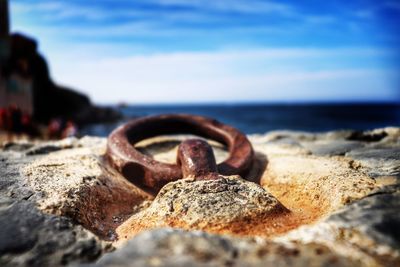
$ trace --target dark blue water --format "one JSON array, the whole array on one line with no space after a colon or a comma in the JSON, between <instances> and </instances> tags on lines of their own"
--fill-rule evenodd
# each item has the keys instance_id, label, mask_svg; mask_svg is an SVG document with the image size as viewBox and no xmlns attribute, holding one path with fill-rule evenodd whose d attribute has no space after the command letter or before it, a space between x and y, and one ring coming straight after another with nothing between
<instances>
[{"instance_id":1,"label":"dark blue water","mask_svg":"<svg viewBox=\"0 0 400 267\"><path fill-rule=\"evenodd\" d=\"M185 113L201 115L214 118L222 122L233 126L248 134L255 133L263 133L273 130L282 130L282 129L318 132L341 129L350 129L363 130L389 126L400 126L400 103L390 104L338 104L254 104L188 105L140 105L118 108L128 119L143 116L167 113ZM84 128L81 134L89 134L93 135L106 136L116 127L124 121L113 124L94 125Z\"/></svg>"}]
</instances>

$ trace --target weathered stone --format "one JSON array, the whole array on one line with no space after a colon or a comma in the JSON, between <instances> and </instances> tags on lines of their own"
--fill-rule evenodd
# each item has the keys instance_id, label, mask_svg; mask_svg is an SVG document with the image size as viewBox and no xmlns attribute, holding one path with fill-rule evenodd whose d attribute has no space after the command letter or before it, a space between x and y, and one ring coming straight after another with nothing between
<instances>
[{"instance_id":1,"label":"weathered stone","mask_svg":"<svg viewBox=\"0 0 400 267\"><path fill-rule=\"evenodd\" d=\"M43 221L43 217L33 210L32 211L33 206L28 203L12 203L11 201L8 203L2 203L0 214L0 254L7 253L18 253L23 252L33 247L37 240L37 228ZM11 235L8 233L14 233Z\"/></svg>"},{"instance_id":2,"label":"weathered stone","mask_svg":"<svg viewBox=\"0 0 400 267\"><path fill-rule=\"evenodd\" d=\"M83 139L79 142L75 141L69 146L65 146L65 142L41 144L29 150L34 150L38 147L44 147L48 144L59 148L63 146L63 150L50 153L26 165L22 170L28 185L41 195L36 201L40 209L58 215L69 216L103 238L111 240L115 239L115 229L121 222L134 213L134 207L141 204L145 200L151 197L140 190L126 180L118 173L107 165L102 156L105 146L104 139L98 140Z\"/></svg>"},{"instance_id":3,"label":"weathered stone","mask_svg":"<svg viewBox=\"0 0 400 267\"><path fill-rule=\"evenodd\" d=\"M289 211L274 197L258 185L244 180L237 176L221 177L219 179L196 181L192 179L185 179L170 183L163 187L149 207L134 215L116 230L121 240L128 239L137 233L146 229L170 226L188 229L206 230L210 232L248 234L262 231L267 234L273 228L278 228L273 226L280 216L288 215Z\"/></svg>"},{"instance_id":4,"label":"weathered stone","mask_svg":"<svg viewBox=\"0 0 400 267\"><path fill-rule=\"evenodd\" d=\"M34 145L31 143L26 143L22 142L16 143L12 142L8 142L2 146L4 150L13 151L24 151L32 147Z\"/></svg>"},{"instance_id":5,"label":"weathered stone","mask_svg":"<svg viewBox=\"0 0 400 267\"><path fill-rule=\"evenodd\" d=\"M377 246L383 246L385 245L392 248L392 250L400 250L400 211L400 186L393 186L390 188L386 188L378 192L350 205L345 209L334 214L327 220L330 223L334 224L340 228L352 229L352 231L356 231L374 240ZM376 247L370 246L368 249L370 253L376 253Z\"/></svg>"},{"instance_id":6,"label":"weathered stone","mask_svg":"<svg viewBox=\"0 0 400 267\"><path fill-rule=\"evenodd\" d=\"M259 142L263 142L263 143L267 142L276 141L282 139L286 139L286 138L299 141L311 141L316 140L316 135L311 133L299 131L288 131L282 130L280 131L272 131L262 135L260 134L255 134L250 137L252 137L259 140Z\"/></svg>"},{"instance_id":7,"label":"weathered stone","mask_svg":"<svg viewBox=\"0 0 400 267\"><path fill-rule=\"evenodd\" d=\"M122 247L114 252L106 255L97 262L95 266L216 266L296 266L306 266L310 267L319 266L361 266L360 261L344 257L335 253L324 245L314 244L308 244L304 245L289 242L281 243L273 242L264 240L244 239L233 238L228 236L214 235L198 231L190 232L174 229L159 229L140 234L128 242ZM79 265L82 266L93 266L95 265Z\"/></svg>"},{"instance_id":8,"label":"weathered stone","mask_svg":"<svg viewBox=\"0 0 400 267\"><path fill-rule=\"evenodd\" d=\"M0 265L5 266L57 266L77 261L79 262L92 261L98 257L103 251L102 245L95 236L79 226L74 225L71 220L67 218L44 214L35 208L33 203L26 201L13 202L10 198L8 201L2 201L0 208Z\"/></svg>"},{"instance_id":9,"label":"weathered stone","mask_svg":"<svg viewBox=\"0 0 400 267\"><path fill-rule=\"evenodd\" d=\"M318 140L326 140L331 141L344 140L348 140L349 137L353 135L357 131L351 130L336 130L334 131L330 131L323 133L319 133L315 135L317 141Z\"/></svg>"},{"instance_id":10,"label":"weathered stone","mask_svg":"<svg viewBox=\"0 0 400 267\"><path fill-rule=\"evenodd\" d=\"M335 157L329 158L310 155L301 155L290 153L282 153L282 151L277 151L266 146L263 151L268 155L268 165L260 180L261 185L266 188L286 206L290 209L310 209L313 213L317 212L326 213L339 208L346 204L361 198L372 192L377 186L375 180L368 176L357 164L352 161L342 157Z\"/></svg>"},{"instance_id":11,"label":"weathered stone","mask_svg":"<svg viewBox=\"0 0 400 267\"><path fill-rule=\"evenodd\" d=\"M0 266L58 266L67 264L71 262L79 262L92 261L100 255L104 250L103 242L87 230L75 223L69 218L45 214L37 208L36 201L42 197L41 193L36 191L27 185L26 176L22 175L22 170L33 161L41 157L40 155L26 156L25 152L36 144L23 142L19 148L17 143L13 145L13 149L0 150Z\"/></svg>"},{"instance_id":12,"label":"weathered stone","mask_svg":"<svg viewBox=\"0 0 400 267\"><path fill-rule=\"evenodd\" d=\"M362 166L368 169L368 172L373 176L400 176L400 146L398 147L365 148L350 151L349 153L346 153L346 156L354 159L361 163Z\"/></svg>"},{"instance_id":13,"label":"weathered stone","mask_svg":"<svg viewBox=\"0 0 400 267\"><path fill-rule=\"evenodd\" d=\"M375 132L370 132L356 131L349 136L348 135L347 140L361 141L370 142L376 142L380 141L388 135L385 131Z\"/></svg>"},{"instance_id":14,"label":"weathered stone","mask_svg":"<svg viewBox=\"0 0 400 267\"><path fill-rule=\"evenodd\" d=\"M304 226L287 234L277 239L279 241L294 241L304 243L316 242L326 245L338 253L348 258L359 259L363 264L363 266L400 266L400 234L399 230L400 220L400 187L397 185L384 187L376 193L362 199L347 206L333 214L326 219L311 226Z\"/></svg>"},{"instance_id":15,"label":"weathered stone","mask_svg":"<svg viewBox=\"0 0 400 267\"><path fill-rule=\"evenodd\" d=\"M96 264L100 266L301 266L400 266L399 214L399 167L400 128L386 128L363 133L369 135L383 131L388 134L378 140L348 141L353 131L344 131L314 134L283 131L249 137L256 153L255 161L245 181L233 176L214 181L181 180L167 185L154 200L128 182L108 165L103 156L105 149L105 139L88 137L80 139L67 139L60 142L14 142L0 150L0 266L32 266L78 264L88 261L94 263L96 257L101 257ZM183 137L148 140L138 149L164 162L174 163L176 159L176 146ZM225 146L214 143L213 147L219 163L227 157ZM108 249L102 239L115 240L116 233L115 252L101 256ZM183 229L152 229L167 226Z\"/></svg>"},{"instance_id":16,"label":"weathered stone","mask_svg":"<svg viewBox=\"0 0 400 267\"><path fill-rule=\"evenodd\" d=\"M344 155L345 153L355 149L363 147L363 145L361 142L336 140L337 141L324 141L306 142L302 142L301 145L305 148L311 151L311 153L315 155L326 156L333 156Z\"/></svg>"}]
</instances>

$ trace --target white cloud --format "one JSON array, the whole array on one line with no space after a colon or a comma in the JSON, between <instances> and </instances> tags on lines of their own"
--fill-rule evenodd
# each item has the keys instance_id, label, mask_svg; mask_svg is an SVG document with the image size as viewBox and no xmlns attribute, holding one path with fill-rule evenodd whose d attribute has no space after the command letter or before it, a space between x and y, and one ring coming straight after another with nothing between
<instances>
[{"instance_id":1,"label":"white cloud","mask_svg":"<svg viewBox=\"0 0 400 267\"><path fill-rule=\"evenodd\" d=\"M76 5L71 3L65 2L55 2L51 1L47 2L46 1L37 3L33 2L28 3L16 2L11 2L11 8L12 12L18 15L28 15L34 13L41 18L53 21L59 21L64 19L85 18L91 20L99 20L111 17L115 17L119 14L114 14L108 10L101 8L101 6L94 6Z\"/></svg>"},{"instance_id":2,"label":"white cloud","mask_svg":"<svg viewBox=\"0 0 400 267\"><path fill-rule=\"evenodd\" d=\"M204 18L213 18L213 14L206 14L210 11L227 12L235 12L244 14L255 13L282 15L288 15L293 14L293 7L276 2L269 2L254 0L250 2L241 0L234 0L198 1L194 0L190 1L172 0L147 0L135 2L137 4L141 2L147 4L152 3L160 7L172 5L178 5L184 7L194 8L194 10L164 11L160 9L149 10L140 8L140 6L135 6L132 2L128 5L122 7L117 5L113 7L107 6L100 2L97 4L92 4L84 3L76 4L66 1L52 1L30 2L11 2L12 11L19 14L28 14L34 12L44 18L58 21L64 19L78 18L83 18L91 20L98 20L110 18L123 18L142 17L146 18L150 17L154 19L155 13L163 19L183 19L189 21L195 19L200 15L204 22Z\"/></svg>"},{"instance_id":3,"label":"white cloud","mask_svg":"<svg viewBox=\"0 0 400 267\"><path fill-rule=\"evenodd\" d=\"M101 3L96 5L90 4L76 4L65 1L53 2L55 1L43 1L38 3L34 2L22 3L24 2L11 2L11 11L16 15L30 15L34 14L40 18L50 21L72 20L78 18L82 18L88 20L98 21L108 19L113 19L141 17L146 17L155 13L151 11L147 11L135 8L115 8L111 9L101 5Z\"/></svg>"},{"instance_id":4,"label":"white cloud","mask_svg":"<svg viewBox=\"0 0 400 267\"><path fill-rule=\"evenodd\" d=\"M26 28L32 25L39 29L38 33L46 32L55 35L63 35L71 38L88 37L106 38L113 37L118 37L122 38L142 36L148 37L189 36L199 35L211 38L219 38L215 36L242 34L246 36L269 36L274 39L278 36L315 31L316 27L333 26L340 22L340 14L320 14L301 11L295 6L274 1L244 0L218 0L210 1L190 0L141 0L125 6L117 5L111 8L103 3L93 4L84 3L80 4L64 1L55 2L46 0L41 2L11 2L11 9L19 27L23 26ZM76 22L77 18L101 23L80 23L79 27L71 25L67 22ZM178 5L189 9L166 10L159 7ZM252 20L253 15L264 15L265 21L258 20L253 23L246 23ZM140 8L140 3L145 4L152 3L158 7L153 9ZM245 23L235 23L233 12L243 16L239 20ZM35 20L24 24L24 18L36 16ZM211 24L217 26L210 28ZM351 25L347 28L355 27Z\"/></svg>"},{"instance_id":5,"label":"white cloud","mask_svg":"<svg viewBox=\"0 0 400 267\"><path fill-rule=\"evenodd\" d=\"M66 21L81 18L88 20L99 21L109 19L114 20L113 26L109 27L111 34L115 28L117 32L121 29L127 29L127 33L134 33L136 29L136 24L141 25L145 24L156 27L147 27L148 33L155 29L160 29L169 27L164 24L169 22L192 23L215 23L222 22L229 23L232 17L224 17L222 13L227 12L228 14L232 12L243 15L248 15L261 14L270 17L279 17L283 20L295 20L297 23L302 22L305 24L329 24L337 21L336 17L332 15L308 14L300 11L294 6L273 1L247 0L216 0L212 1L190 0L140 0L136 2L129 2L129 5L121 6L116 5L113 7L108 6L103 3L93 4L84 3L78 4L66 1L50 1L47 0L39 2L12 2L11 5L12 12L18 16L29 16L34 13L37 17L50 22ZM262 23L257 25L252 25L242 26L243 29L253 29L260 32L274 28L276 30L282 29L281 25L273 27ZM78 32L83 32L88 33L101 31L102 25L96 29L92 27L86 29L85 25L81 25ZM172 6L170 5L185 7L189 9L169 10L164 10L160 7ZM147 4L153 4L157 7L153 9L144 9L140 7L140 3ZM52 24L45 24L44 27L52 28ZM190 31L194 32L200 30L191 28ZM128 3L126 0L121 2Z\"/></svg>"},{"instance_id":6,"label":"white cloud","mask_svg":"<svg viewBox=\"0 0 400 267\"><path fill-rule=\"evenodd\" d=\"M281 3L277 1L243 0L215 0L211 1L193 0L147 0L143 2L155 3L161 5L171 6L171 5L187 7L192 7L206 10L227 11L231 12L248 13L278 13L282 15L287 15L292 14L294 8L290 5Z\"/></svg>"},{"instance_id":7,"label":"white cloud","mask_svg":"<svg viewBox=\"0 0 400 267\"><path fill-rule=\"evenodd\" d=\"M143 3L151 3L166 6L177 5L188 8L166 11L129 8L108 10L100 5L77 4L72 2L47 0L39 3L12 1L13 30L20 30L40 38L42 51L46 51L54 76L58 82L87 91L95 101L104 102L126 101L131 102L161 102L267 100L288 100L316 98L324 99L339 98L361 99L366 97L378 99L389 99L394 97L395 91L394 87L399 85L399 72L391 70L379 60L398 56L398 52L373 49L307 49L303 48L246 50L245 48L237 49L243 36L248 36L250 41L262 36L271 40L290 38L312 38L320 25L324 31L329 31L326 26L335 27L337 23L350 29L362 31L362 25L355 21L340 21L340 14L315 14L299 11L293 6L272 1L222 0L207 1L193 0L137 0ZM154 51L165 51L163 45L174 43L174 51L187 41L196 40L219 47L224 50L215 52L169 53L137 55ZM244 24L230 24L231 17L220 16L223 12L256 15L265 14L266 21ZM78 26L70 26L68 22L77 22L76 17L99 21L103 19L119 18L111 23L82 23ZM140 37L150 37L152 45L158 47L153 50L145 46L149 44ZM220 28L210 28L211 22L223 21ZM279 23L266 23L270 17L279 18ZM361 17L367 14L355 12L352 16ZM128 38L138 41L132 45ZM175 44L174 39L182 41ZM233 43L231 37L237 38ZM62 20L68 23L57 23ZM344 30L343 35L350 33ZM181 22L195 22L185 24Z\"/></svg>"},{"instance_id":8,"label":"white cloud","mask_svg":"<svg viewBox=\"0 0 400 267\"><path fill-rule=\"evenodd\" d=\"M97 102L111 103L121 101L134 103L167 102L245 101L294 100L320 99L324 100L351 99L389 99L395 97L393 87L398 76L398 71L375 68L367 68L363 66L343 68L339 62L339 66L317 66L313 69L307 69L304 65L312 59L324 61L339 57L344 58L356 52L363 57L378 55L385 52L368 49L317 50L307 49L265 49L256 51L226 51L205 53L178 53L112 58L102 58L92 61L76 58L72 61L63 61L62 58L54 59L53 70L57 81L85 91Z\"/></svg>"},{"instance_id":9,"label":"white cloud","mask_svg":"<svg viewBox=\"0 0 400 267\"><path fill-rule=\"evenodd\" d=\"M209 11L210 9L225 10L231 9L241 13L258 12L272 13L277 15L289 12L291 8L278 4L255 1L250 5L242 1L235 1L229 4L225 1L210 2L194 1L164 1L154 0L154 4L165 5L175 2L194 7L199 7L200 9L172 11L167 11L160 9L153 10L137 8L133 5L122 8L118 7L111 9L101 5L76 4L62 1L55 2L51 1L33 2L11 2L11 11L15 28L40 36L46 35L59 36L66 38L94 37L99 38L109 38L114 37L125 38L143 36L150 37L189 36L217 34L216 35L237 33L238 34L274 34L283 32L287 33L287 29L270 25L230 25L231 19ZM82 23L78 26L71 25L67 22L76 22L76 19L83 19L97 22L105 21L105 23L92 24ZM199 26L209 23L224 24L228 27L213 30L206 26ZM204 7L207 11L201 12ZM199 25L193 28L193 24ZM31 20L26 21L27 17Z\"/></svg>"}]
</instances>

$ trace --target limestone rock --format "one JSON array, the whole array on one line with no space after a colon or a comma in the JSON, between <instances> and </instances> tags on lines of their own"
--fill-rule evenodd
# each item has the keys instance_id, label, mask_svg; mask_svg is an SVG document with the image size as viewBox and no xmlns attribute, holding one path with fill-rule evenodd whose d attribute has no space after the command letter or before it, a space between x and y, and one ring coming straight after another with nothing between
<instances>
[{"instance_id":1,"label":"limestone rock","mask_svg":"<svg viewBox=\"0 0 400 267\"><path fill-rule=\"evenodd\" d=\"M116 238L114 230L126 218L133 214L135 207L151 197L130 183L114 170L107 165L102 157L104 153L105 144L104 139L89 138L75 141L74 145L65 146L65 140L61 142L50 142L31 148L27 151L42 151L47 147L53 147L46 155L27 164L22 170L28 186L41 195L36 201L40 209L53 214L68 216L77 221L103 238L112 240Z\"/></svg>"},{"instance_id":2,"label":"limestone rock","mask_svg":"<svg viewBox=\"0 0 400 267\"><path fill-rule=\"evenodd\" d=\"M176 229L159 229L151 231L144 232L127 242L124 246L112 253L106 255L93 265L80 265L81 267L86 266L196 266L255 266L272 267L279 266L283 267L288 266L310 267L321 266L328 266L332 267L341 266L350 266L354 267L361 266L360 261L353 259L344 257L337 254L327 247L319 244L306 244L306 245L289 242L282 243L263 240L233 238L229 236L214 235L196 231L189 232Z\"/></svg>"},{"instance_id":3,"label":"limestone rock","mask_svg":"<svg viewBox=\"0 0 400 267\"><path fill-rule=\"evenodd\" d=\"M334 213L326 219L319 222L314 225L301 227L291 232L284 236L279 237L274 241L294 241L306 244L315 242L326 245L337 253L342 255L347 258L359 259L363 266L400 266L400 234L399 230L400 220L400 215L398 211L400 208L400 188L398 185L385 187L378 192L353 203Z\"/></svg>"},{"instance_id":4,"label":"limestone rock","mask_svg":"<svg viewBox=\"0 0 400 267\"><path fill-rule=\"evenodd\" d=\"M44 214L37 210L31 202L25 201L19 201L15 202L11 199L2 199L0 206L0 266L57 266L77 261L79 262L92 261L98 257L103 252L103 246L96 236L91 233L80 226L76 226L70 218Z\"/></svg>"},{"instance_id":5,"label":"limestone rock","mask_svg":"<svg viewBox=\"0 0 400 267\"><path fill-rule=\"evenodd\" d=\"M354 232L358 232L374 241L375 245L367 247L366 245L365 248L371 253L383 254L391 250L393 252L399 256L400 244L400 216L400 188L399 186L391 186L377 193L367 197L330 216L327 221L343 229L350 229ZM382 248L380 251L379 246Z\"/></svg>"},{"instance_id":6,"label":"limestone rock","mask_svg":"<svg viewBox=\"0 0 400 267\"><path fill-rule=\"evenodd\" d=\"M285 150L275 144L266 143L257 146L267 157L267 161L266 168L263 172L260 178L260 184L275 196L286 206L290 209L313 210L312 213L321 212L325 213L339 208L345 204L365 196L377 188L376 182L373 178L369 177L366 171L359 166L359 163L343 157L330 157L310 155L301 151L298 147L286 147Z\"/></svg>"},{"instance_id":7,"label":"limestone rock","mask_svg":"<svg viewBox=\"0 0 400 267\"><path fill-rule=\"evenodd\" d=\"M350 157L360 162L364 167L368 169L369 173L374 176L400 176L400 147L380 147L378 148L364 148L351 151L345 154L348 157Z\"/></svg>"},{"instance_id":8,"label":"limestone rock","mask_svg":"<svg viewBox=\"0 0 400 267\"><path fill-rule=\"evenodd\" d=\"M259 231L262 227L266 234L278 217L285 215L289 212L276 198L258 185L244 180L237 176L221 177L215 180L206 180L196 181L192 179L184 179L172 182L163 187L149 207L134 215L116 230L121 240L129 238L138 232L147 229L169 226L177 227L185 229L191 229L206 230L210 232L251 233Z\"/></svg>"},{"instance_id":9,"label":"limestone rock","mask_svg":"<svg viewBox=\"0 0 400 267\"><path fill-rule=\"evenodd\" d=\"M333 156L344 155L351 150L363 147L363 143L355 141L339 140L334 141L330 140L331 141L326 141L320 140L322 141L308 142L302 142L302 146L311 151L313 155L328 156Z\"/></svg>"},{"instance_id":10,"label":"limestone rock","mask_svg":"<svg viewBox=\"0 0 400 267\"><path fill-rule=\"evenodd\" d=\"M0 150L0 266L59 266L74 262L92 261L105 251L106 246L99 238L81 226L77 224L70 218L47 214L37 208L36 201L42 197L40 193L27 185L26 178L22 173L23 168L43 155L35 155L27 156L26 151L31 148L36 147L34 143L23 142L22 144L15 143L10 146L6 145L4 150Z\"/></svg>"},{"instance_id":11,"label":"limestone rock","mask_svg":"<svg viewBox=\"0 0 400 267\"><path fill-rule=\"evenodd\" d=\"M154 200L130 183L108 165L104 157L105 138L66 139L59 142L16 142L6 144L0 148L0 266L78 265L87 262L101 266L335 266L362 266L367 267L400 266L399 213L399 167L400 128L385 128L354 135L354 131L342 131L316 134L284 131L250 136L256 155L251 171L244 178L226 177L213 181L197 181L186 179L167 184ZM138 148L143 152L169 164L176 161L176 147L180 140L169 136L167 140L155 140ZM227 157L227 150L216 142L213 146L219 163ZM172 227L175 229L153 229L159 227ZM106 253L112 246L116 248L114 252Z\"/></svg>"}]
</instances>

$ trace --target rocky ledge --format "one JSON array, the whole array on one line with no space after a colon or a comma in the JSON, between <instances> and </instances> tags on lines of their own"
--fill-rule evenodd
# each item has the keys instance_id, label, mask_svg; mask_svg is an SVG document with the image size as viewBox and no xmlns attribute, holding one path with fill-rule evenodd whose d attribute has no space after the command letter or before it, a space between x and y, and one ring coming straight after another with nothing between
<instances>
[{"instance_id":1,"label":"rocky ledge","mask_svg":"<svg viewBox=\"0 0 400 267\"><path fill-rule=\"evenodd\" d=\"M210 266L400 266L400 128L386 128L366 132L338 131L317 134L283 131L249 136L257 155L251 170L246 177L230 176L214 180L198 181L188 178L167 184L155 198L131 184L109 166L104 157L106 139L91 137L65 139L57 142L24 142L4 143L0 149L0 266L7 266ZM140 150L160 161L175 162L177 145L182 136L155 138L137 145ZM224 147L211 141L218 161L223 161L227 154Z\"/></svg>"}]
</instances>

